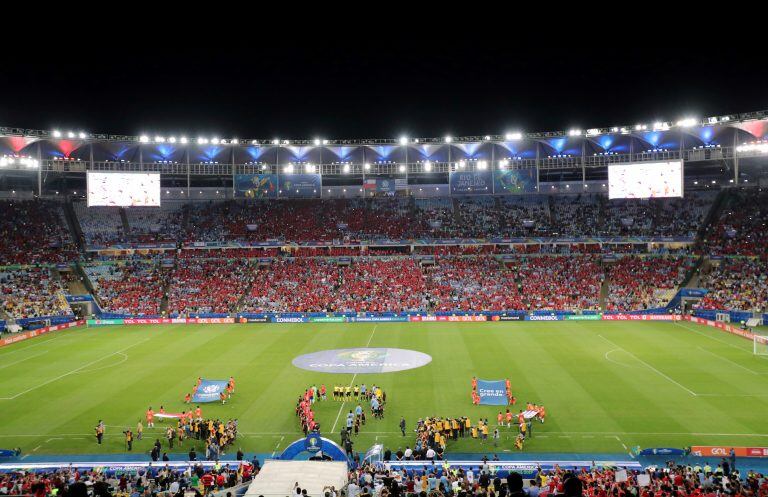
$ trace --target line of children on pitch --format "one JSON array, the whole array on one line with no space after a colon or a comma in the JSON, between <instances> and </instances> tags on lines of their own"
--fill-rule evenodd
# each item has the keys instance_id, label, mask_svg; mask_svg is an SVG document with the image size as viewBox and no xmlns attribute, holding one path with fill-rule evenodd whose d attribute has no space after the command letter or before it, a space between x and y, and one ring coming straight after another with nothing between
<instances>
[{"instance_id":1,"label":"line of children on pitch","mask_svg":"<svg viewBox=\"0 0 768 497\"><path fill-rule=\"evenodd\" d=\"M296 415L299 419L302 431L306 435L312 431L319 430L319 425L315 420L315 414L311 407L316 400L321 399L325 399L325 386L322 384L320 390L313 386L305 390L304 394L298 397L296 408Z\"/></svg>"}]
</instances>

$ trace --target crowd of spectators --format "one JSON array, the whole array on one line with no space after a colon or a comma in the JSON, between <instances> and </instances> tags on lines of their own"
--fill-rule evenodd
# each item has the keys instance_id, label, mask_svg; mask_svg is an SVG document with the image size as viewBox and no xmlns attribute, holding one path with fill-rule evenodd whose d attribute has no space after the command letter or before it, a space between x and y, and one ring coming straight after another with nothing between
<instances>
[{"instance_id":1,"label":"crowd of spectators","mask_svg":"<svg viewBox=\"0 0 768 497\"><path fill-rule=\"evenodd\" d=\"M151 316L159 315L161 303L167 278L167 271L161 268L157 263L141 261L129 261L123 264L85 265L83 268L96 291L103 311L117 314Z\"/></svg>"},{"instance_id":2,"label":"crowd of spectators","mask_svg":"<svg viewBox=\"0 0 768 497\"><path fill-rule=\"evenodd\" d=\"M758 312L768 312L768 261L743 258L729 259L724 259L707 274L701 278L699 286L708 289L708 292L699 304L699 308L710 310L734 310Z\"/></svg>"},{"instance_id":3,"label":"crowd of spectators","mask_svg":"<svg viewBox=\"0 0 768 497\"><path fill-rule=\"evenodd\" d=\"M710 254L719 255L768 256L768 245L765 240L768 233L768 191L751 189L733 192L710 231L706 237L705 244Z\"/></svg>"},{"instance_id":4,"label":"crowd of spectators","mask_svg":"<svg viewBox=\"0 0 768 497\"><path fill-rule=\"evenodd\" d=\"M661 307L667 304L673 293L682 282L686 273L694 265L694 260L687 257L670 256L664 257L642 257L624 256L609 267L607 273L609 280L608 295L606 301L606 310L613 311L625 311L649 309Z\"/></svg>"},{"instance_id":5,"label":"crowd of spectators","mask_svg":"<svg viewBox=\"0 0 768 497\"><path fill-rule=\"evenodd\" d=\"M132 471L108 472L101 467L87 470L64 468L54 471L41 472L21 470L0 474L0 495L45 497L49 496L64 497L130 497L153 496L182 497L189 494L198 497L248 482L258 473L258 461L254 463L243 461L235 465L221 464L214 468L206 469L200 464L191 461L188 467L181 469L173 469L165 465L149 466Z\"/></svg>"},{"instance_id":6,"label":"crowd of spectators","mask_svg":"<svg viewBox=\"0 0 768 497\"><path fill-rule=\"evenodd\" d=\"M250 285L252 278L252 270L247 259L179 259L169 278L168 309L169 314L189 315L195 313L228 313L236 309L236 304L245 293Z\"/></svg>"},{"instance_id":7,"label":"crowd of spectators","mask_svg":"<svg viewBox=\"0 0 768 497\"><path fill-rule=\"evenodd\" d=\"M2 301L2 310L13 318L29 318L62 316L72 314L65 299L61 282L51 274L51 270L46 267L28 267L23 269L10 269L0 270L0 297Z\"/></svg>"},{"instance_id":8,"label":"crowd of spectators","mask_svg":"<svg viewBox=\"0 0 768 497\"><path fill-rule=\"evenodd\" d=\"M713 497L726 495L737 497L765 497L768 493L768 480L761 474L750 470L744 473L739 472L730 458L724 459L713 469L707 460L680 465L672 461L640 471L594 464L592 468L575 471L557 467L552 470L537 469L532 479L525 482L518 472L501 474L489 463L490 459L485 456L476 467L464 468L448 471L438 464L426 464L420 468L390 469L366 465L350 472L348 492L350 497L426 496L449 497L548 497L552 496L573 497ZM499 461L495 455L491 461Z\"/></svg>"},{"instance_id":9,"label":"crowd of spectators","mask_svg":"<svg viewBox=\"0 0 768 497\"><path fill-rule=\"evenodd\" d=\"M0 201L0 265L54 263L59 263L76 260L77 250L69 231L63 212L63 204L40 200L14 200L12 201Z\"/></svg>"},{"instance_id":10,"label":"crowd of spectators","mask_svg":"<svg viewBox=\"0 0 768 497\"><path fill-rule=\"evenodd\" d=\"M250 292L243 301L243 310L249 312L363 312L392 311L397 312L423 309L425 305L424 290L425 280L417 262L410 258L363 258L355 259L350 265L339 265L336 261L321 259L288 259L276 260L272 265L256 272Z\"/></svg>"},{"instance_id":11,"label":"crowd of spectators","mask_svg":"<svg viewBox=\"0 0 768 497\"><path fill-rule=\"evenodd\" d=\"M184 214L184 206L181 202L165 201L158 207L136 207L126 208L125 212L129 227L129 238L134 241L176 240L181 236Z\"/></svg>"}]
</instances>

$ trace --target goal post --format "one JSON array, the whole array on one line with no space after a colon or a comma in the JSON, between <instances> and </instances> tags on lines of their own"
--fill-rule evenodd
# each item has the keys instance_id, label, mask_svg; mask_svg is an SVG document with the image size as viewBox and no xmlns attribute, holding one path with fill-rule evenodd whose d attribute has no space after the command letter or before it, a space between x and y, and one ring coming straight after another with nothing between
<instances>
[{"instance_id":1,"label":"goal post","mask_svg":"<svg viewBox=\"0 0 768 497\"><path fill-rule=\"evenodd\" d=\"M768 336L754 335L753 338L753 354L756 355L768 356Z\"/></svg>"}]
</instances>

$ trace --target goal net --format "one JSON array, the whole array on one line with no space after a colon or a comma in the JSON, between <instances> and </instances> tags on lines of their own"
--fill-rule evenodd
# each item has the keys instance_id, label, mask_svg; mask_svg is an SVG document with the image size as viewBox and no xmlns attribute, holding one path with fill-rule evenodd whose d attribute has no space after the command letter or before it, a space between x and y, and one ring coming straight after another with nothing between
<instances>
[{"instance_id":1,"label":"goal net","mask_svg":"<svg viewBox=\"0 0 768 497\"><path fill-rule=\"evenodd\" d=\"M768 336L754 335L753 340L753 353L756 355L768 355Z\"/></svg>"}]
</instances>

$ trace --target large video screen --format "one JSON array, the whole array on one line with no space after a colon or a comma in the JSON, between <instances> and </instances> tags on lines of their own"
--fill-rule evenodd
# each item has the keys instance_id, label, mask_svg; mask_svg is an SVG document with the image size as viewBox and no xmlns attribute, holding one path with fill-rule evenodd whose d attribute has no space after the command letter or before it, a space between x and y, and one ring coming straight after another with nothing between
<instances>
[{"instance_id":1,"label":"large video screen","mask_svg":"<svg viewBox=\"0 0 768 497\"><path fill-rule=\"evenodd\" d=\"M107 173L95 172L87 172L87 202L89 207L98 206L114 206L125 207L148 206L160 206L161 196L160 173L134 173L112 172Z\"/></svg>"},{"instance_id":2,"label":"large video screen","mask_svg":"<svg viewBox=\"0 0 768 497\"><path fill-rule=\"evenodd\" d=\"M609 194L609 199L630 198L642 198L683 197L683 167L681 161L670 161L668 162L657 162L618 164L608 166Z\"/></svg>"}]
</instances>

